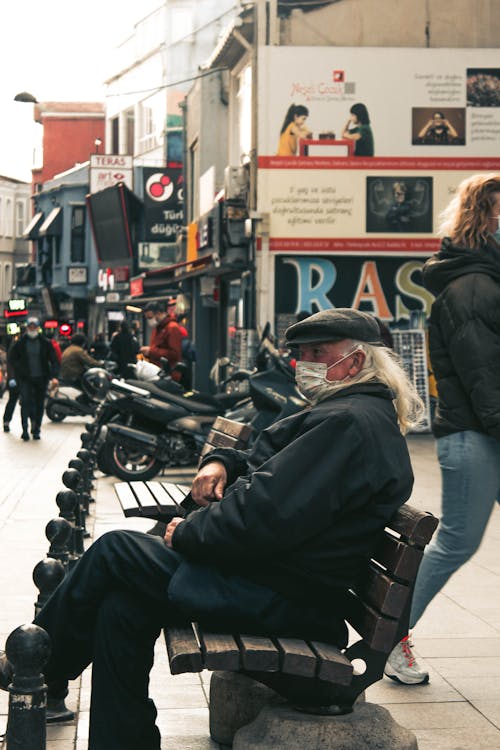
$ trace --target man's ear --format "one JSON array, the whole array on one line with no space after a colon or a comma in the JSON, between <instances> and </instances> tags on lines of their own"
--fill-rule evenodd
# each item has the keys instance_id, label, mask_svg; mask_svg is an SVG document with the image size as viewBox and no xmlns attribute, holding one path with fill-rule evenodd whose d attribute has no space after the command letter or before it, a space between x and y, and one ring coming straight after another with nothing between
<instances>
[{"instance_id":1,"label":"man's ear","mask_svg":"<svg viewBox=\"0 0 500 750\"><path fill-rule=\"evenodd\" d=\"M349 375L353 376L357 375L362 369L364 365L365 359L366 361L366 356L365 352L361 350L358 350L353 353L353 363L349 370Z\"/></svg>"}]
</instances>

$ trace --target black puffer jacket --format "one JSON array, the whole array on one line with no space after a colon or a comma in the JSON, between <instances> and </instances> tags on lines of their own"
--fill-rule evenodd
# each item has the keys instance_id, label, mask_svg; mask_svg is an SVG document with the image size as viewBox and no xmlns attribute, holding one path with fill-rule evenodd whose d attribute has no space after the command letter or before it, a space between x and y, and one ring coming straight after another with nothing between
<instances>
[{"instance_id":1,"label":"black puffer jacket","mask_svg":"<svg viewBox=\"0 0 500 750\"><path fill-rule=\"evenodd\" d=\"M223 499L193 513L177 527L173 536L173 548L192 560L224 566L286 595L313 598L347 588L355 582L362 565L372 552L377 536L392 515L410 496L413 478L406 442L399 429L390 391L378 382L350 386L310 408L277 422L262 433L251 452L215 449L206 460L221 459L228 470L228 487Z\"/></svg>"},{"instance_id":2,"label":"black puffer jacket","mask_svg":"<svg viewBox=\"0 0 500 750\"><path fill-rule=\"evenodd\" d=\"M473 250L454 246L447 237L443 242L440 252L427 261L423 270L424 286L436 296L430 316L429 335L430 356L438 387L439 401L433 427L434 434L438 437L466 430L481 432L500 440L500 247L492 240L489 245Z\"/></svg>"}]
</instances>

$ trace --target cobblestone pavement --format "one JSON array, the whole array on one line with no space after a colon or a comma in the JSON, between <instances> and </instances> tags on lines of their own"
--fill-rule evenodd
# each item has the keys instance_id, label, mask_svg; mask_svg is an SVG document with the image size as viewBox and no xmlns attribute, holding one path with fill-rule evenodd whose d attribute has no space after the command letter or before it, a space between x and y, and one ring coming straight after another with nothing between
<instances>
[{"instance_id":1,"label":"cobblestone pavement","mask_svg":"<svg viewBox=\"0 0 500 750\"><path fill-rule=\"evenodd\" d=\"M416 652L430 670L431 682L428 686L404 687L384 679L367 691L367 699L388 708L395 720L416 734L420 750L491 750L500 746L500 510L497 504L481 548L474 558L457 573L429 607L414 633ZM44 423L41 441L24 443L20 439L21 429L16 415L9 434L0 433L0 649L14 627L31 620L37 592L32 580L32 568L47 553L48 545L44 532L45 524L58 513L54 498L62 486L61 475L78 450L83 423L74 418L60 424ZM209 739L207 702L209 674L170 676L163 642L160 638L151 681L151 692L158 708L158 721L162 734L162 749L216 750L220 747ZM431 435L412 435L409 440L416 478L412 504L439 515L440 478ZM70 724L48 727L48 750L86 750L90 685L90 669L72 685L68 703L78 712L78 720ZM115 478L98 476L88 525L94 538L112 528L126 527L147 530L152 522L123 518L112 488ZM6 730L7 693L0 693L0 734ZM189 481L190 470L175 473L176 481Z\"/></svg>"}]
</instances>

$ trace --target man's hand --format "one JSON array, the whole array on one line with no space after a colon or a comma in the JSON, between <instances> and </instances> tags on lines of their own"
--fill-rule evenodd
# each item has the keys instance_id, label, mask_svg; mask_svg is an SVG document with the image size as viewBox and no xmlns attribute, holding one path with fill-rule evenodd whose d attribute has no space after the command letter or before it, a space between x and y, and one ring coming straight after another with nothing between
<instances>
[{"instance_id":1,"label":"man's hand","mask_svg":"<svg viewBox=\"0 0 500 750\"><path fill-rule=\"evenodd\" d=\"M149 346L142 346L141 348L140 346L140 351L143 355L148 356L149 356L150 348Z\"/></svg>"},{"instance_id":2,"label":"man's hand","mask_svg":"<svg viewBox=\"0 0 500 750\"><path fill-rule=\"evenodd\" d=\"M180 517L174 517L171 521L167 526L166 531L164 538L166 545L170 548L172 548L172 540L173 534L177 526L185 520L184 518Z\"/></svg>"},{"instance_id":3,"label":"man's hand","mask_svg":"<svg viewBox=\"0 0 500 750\"><path fill-rule=\"evenodd\" d=\"M227 474L226 469L223 463L219 461L211 461L199 470L193 481L191 492L191 496L196 503L201 506L207 506L212 501L217 501L222 499L227 482Z\"/></svg>"}]
</instances>

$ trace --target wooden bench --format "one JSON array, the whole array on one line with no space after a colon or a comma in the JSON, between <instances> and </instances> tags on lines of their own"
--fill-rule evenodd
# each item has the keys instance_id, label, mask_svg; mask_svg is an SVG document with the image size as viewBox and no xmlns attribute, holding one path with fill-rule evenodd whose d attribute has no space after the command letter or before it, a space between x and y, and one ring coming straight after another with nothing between
<instances>
[{"instance_id":1,"label":"wooden bench","mask_svg":"<svg viewBox=\"0 0 500 750\"><path fill-rule=\"evenodd\" d=\"M341 714L350 711L356 699L368 686L381 679L387 658L393 648L408 632L409 616L413 587L425 547L435 531L438 521L432 514L404 505L393 517L379 539L360 586L349 592L345 618L360 637L343 652L331 644L297 639L207 632L193 622L181 627L170 627L164 632L168 652L171 674L206 670L216 671L278 672L305 678L318 678L331 683L333 699ZM126 516L143 516L168 523L172 516L184 516L193 506L188 486L159 481L147 482L116 483L115 488ZM203 452L203 456L215 447L244 447L250 431L243 425L218 417ZM361 660L366 667L362 673L357 662L355 672L353 660Z\"/></svg>"}]
</instances>

